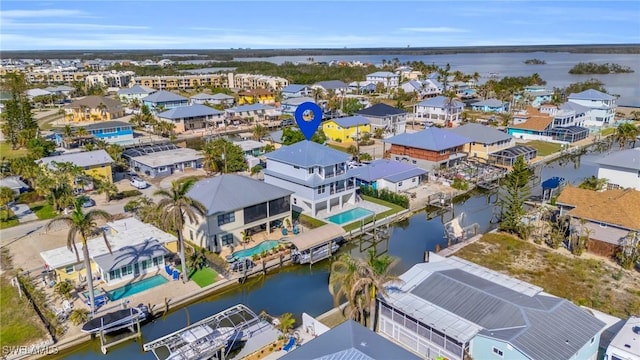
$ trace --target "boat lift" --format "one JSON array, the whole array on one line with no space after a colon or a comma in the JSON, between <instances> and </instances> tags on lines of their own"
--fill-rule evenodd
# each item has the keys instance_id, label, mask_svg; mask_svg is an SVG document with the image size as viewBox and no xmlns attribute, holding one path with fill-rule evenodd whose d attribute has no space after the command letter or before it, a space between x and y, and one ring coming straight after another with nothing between
<instances>
[{"instance_id":1,"label":"boat lift","mask_svg":"<svg viewBox=\"0 0 640 360\"><path fill-rule=\"evenodd\" d=\"M143 351L152 351L158 360L164 360L168 359L175 360L206 359L212 358L225 359L232 348L240 342L244 341L263 326L264 321L250 309L242 304L238 304L184 328L162 337L144 344Z\"/></svg>"}]
</instances>

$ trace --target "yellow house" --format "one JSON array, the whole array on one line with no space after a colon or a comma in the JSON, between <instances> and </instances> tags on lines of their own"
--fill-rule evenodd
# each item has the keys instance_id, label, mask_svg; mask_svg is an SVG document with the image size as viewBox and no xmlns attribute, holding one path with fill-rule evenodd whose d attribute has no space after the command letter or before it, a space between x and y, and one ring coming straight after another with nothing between
<instances>
[{"instance_id":1,"label":"yellow house","mask_svg":"<svg viewBox=\"0 0 640 360\"><path fill-rule=\"evenodd\" d=\"M260 103L261 104L275 104L275 98L273 93L268 90L264 89L253 89L246 91L239 93L238 103L239 105Z\"/></svg>"},{"instance_id":2,"label":"yellow house","mask_svg":"<svg viewBox=\"0 0 640 360\"><path fill-rule=\"evenodd\" d=\"M81 167L86 175L97 178L103 178L111 182L113 181L112 166L114 161L105 150L96 150L94 151L82 152L66 154L56 156L46 157L36 161L37 163L42 164L50 168L55 167L54 163L60 163L69 162L77 166Z\"/></svg>"},{"instance_id":3,"label":"yellow house","mask_svg":"<svg viewBox=\"0 0 640 360\"><path fill-rule=\"evenodd\" d=\"M95 96L87 96L83 98L75 100L72 103L65 106L65 119L69 121L79 122L90 121L107 121L124 116L124 110L119 100L115 100L107 97Z\"/></svg>"},{"instance_id":4,"label":"yellow house","mask_svg":"<svg viewBox=\"0 0 640 360\"><path fill-rule=\"evenodd\" d=\"M466 125L446 130L468 138L472 141L463 146L463 151L467 153L469 158L480 158L485 160L489 158L489 154L512 147L516 145L515 140L512 136L505 132L496 129L492 127L474 123L467 123Z\"/></svg>"},{"instance_id":5,"label":"yellow house","mask_svg":"<svg viewBox=\"0 0 640 360\"><path fill-rule=\"evenodd\" d=\"M163 245L177 241L176 237L148 224L143 223L135 218L126 218L107 223L105 227L105 233L109 246L108 248L102 235L87 241L92 274L94 279L94 286L104 285L108 286L127 281L148 274L164 271L164 257L171 252ZM41 257L44 261L44 267L55 272L56 281L85 282L88 273L84 266L83 249L81 243L77 243L78 256L65 246L41 252Z\"/></svg>"},{"instance_id":6,"label":"yellow house","mask_svg":"<svg viewBox=\"0 0 640 360\"><path fill-rule=\"evenodd\" d=\"M355 116L331 119L323 123L323 131L328 138L335 141L343 141L341 142L351 141L363 136L363 134L372 132L371 131L370 121L366 118L362 116L357 115Z\"/></svg>"}]
</instances>

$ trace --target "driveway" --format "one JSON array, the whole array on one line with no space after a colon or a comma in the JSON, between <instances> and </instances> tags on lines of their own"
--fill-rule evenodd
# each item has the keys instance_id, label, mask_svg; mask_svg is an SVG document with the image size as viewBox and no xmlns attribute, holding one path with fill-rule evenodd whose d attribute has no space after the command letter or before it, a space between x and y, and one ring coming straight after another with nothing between
<instances>
[{"instance_id":1,"label":"driveway","mask_svg":"<svg viewBox=\"0 0 640 360\"><path fill-rule=\"evenodd\" d=\"M11 206L11 210L13 211L15 215L21 223L35 220L39 220L38 219L35 213L30 209L28 205L24 204L15 204Z\"/></svg>"}]
</instances>

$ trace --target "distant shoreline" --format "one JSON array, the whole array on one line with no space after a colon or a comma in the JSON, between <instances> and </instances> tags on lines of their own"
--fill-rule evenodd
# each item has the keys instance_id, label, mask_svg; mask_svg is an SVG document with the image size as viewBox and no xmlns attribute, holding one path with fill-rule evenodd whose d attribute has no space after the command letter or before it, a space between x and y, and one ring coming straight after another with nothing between
<instances>
[{"instance_id":1,"label":"distant shoreline","mask_svg":"<svg viewBox=\"0 0 640 360\"><path fill-rule=\"evenodd\" d=\"M595 44L591 45L538 45L516 46L488 46L466 47L432 47L376 48L328 48L306 49L160 49L120 50L116 49L108 50L26 50L2 51L3 58L87 58L120 59L132 56L169 57L176 59L217 59L226 60L237 57L257 57L255 58L279 56L374 55L434 55L466 53L514 53L547 52L590 53L625 54L640 54L640 44Z\"/></svg>"}]
</instances>

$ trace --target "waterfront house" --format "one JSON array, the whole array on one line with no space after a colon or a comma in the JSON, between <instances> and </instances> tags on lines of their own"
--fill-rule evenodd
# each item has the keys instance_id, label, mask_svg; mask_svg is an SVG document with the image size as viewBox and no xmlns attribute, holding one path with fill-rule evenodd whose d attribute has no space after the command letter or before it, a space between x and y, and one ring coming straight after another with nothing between
<instances>
[{"instance_id":1,"label":"waterfront house","mask_svg":"<svg viewBox=\"0 0 640 360\"><path fill-rule=\"evenodd\" d=\"M374 332L354 321L350 319L327 331L280 357L281 360L316 359L336 360L341 359L380 360L389 360L394 359L401 360L417 360L421 358L399 346L382 336Z\"/></svg>"},{"instance_id":2,"label":"waterfront house","mask_svg":"<svg viewBox=\"0 0 640 360\"><path fill-rule=\"evenodd\" d=\"M282 102L281 106L281 110L282 114L287 114L295 117L295 112L300 104L307 102L315 103L314 99L310 97L293 97L286 99Z\"/></svg>"},{"instance_id":3,"label":"waterfront house","mask_svg":"<svg viewBox=\"0 0 640 360\"><path fill-rule=\"evenodd\" d=\"M225 110L227 115L227 118L231 120L244 120L252 122L258 120L258 121L269 120L277 118L281 113L279 110L274 107L269 105L259 104L252 104L248 105L239 105Z\"/></svg>"},{"instance_id":4,"label":"waterfront house","mask_svg":"<svg viewBox=\"0 0 640 360\"><path fill-rule=\"evenodd\" d=\"M82 98L73 100L71 103L64 106L65 118L68 121L78 122L93 121L106 121L118 118L124 116L124 110L120 101L105 97L99 96L87 96Z\"/></svg>"},{"instance_id":5,"label":"waterfront house","mask_svg":"<svg viewBox=\"0 0 640 360\"><path fill-rule=\"evenodd\" d=\"M320 88L326 93L331 90L335 91L338 94L345 94L349 88L347 84L339 80L330 80L328 81L323 81L313 84L310 88Z\"/></svg>"},{"instance_id":6,"label":"waterfront house","mask_svg":"<svg viewBox=\"0 0 640 360\"><path fill-rule=\"evenodd\" d=\"M62 95L67 98L69 98L71 94L71 93L75 91L75 88L68 86L63 85L60 85L56 86L51 86L44 89L45 90L50 92L54 94L55 95Z\"/></svg>"},{"instance_id":7,"label":"waterfront house","mask_svg":"<svg viewBox=\"0 0 640 360\"><path fill-rule=\"evenodd\" d=\"M54 169L56 163L63 163L68 162L81 168L84 170L85 175L92 177L101 179L102 178L110 182L113 182L112 167L114 161L105 150L99 150L70 153L42 158L36 161L36 163L51 169Z\"/></svg>"},{"instance_id":8,"label":"waterfront house","mask_svg":"<svg viewBox=\"0 0 640 360\"><path fill-rule=\"evenodd\" d=\"M546 360L569 359L591 360L597 357L600 336L605 324L590 313L567 300L546 294L544 289L456 257L443 257L433 253L428 253L428 262L415 265L400 276L401 286L390 282L386 295L377 298L377 332L394 341L405 348L430 359L445 358L452 360L472 359L527 359Z\"/></svg>"},{"instance_id":9,"label":"waterfront house","mask_svg":"<svg viewBox=\"0 0 640 360\"><path fill-rule=\"evenodd\" d=\"M91 269L94 279L103 281L108 285L129 281L137 277L156 273L164 268L165 258L171 252L164 246L178 241L174 235L165 232L151 225L132 217L107 223L103 228L105 236L111 248L105 244L105 240L102 234L87 241L89 250ZM55 271L58 281L69 281L82 283L86 280L87 272L84 267L82 246L79 242L76 246L78 250L79 260L74 251L65 246L40 252L40 255L48 268Z\"/></svg>"},{"instance_id":10,"label":"waterfront house","mask_svg":"<svg viewBox=\"0 0 640 360\"><path fill-rule=\"evenodd\" d=\"M242 91L238 93L238 99L237 103L240 105L255 104L275 104L275 98L273 92L266 89L258 88Z\"/></svg>"},{"instance_id":11,"label":"waterfront house","mask_svg":"<svg viewBox=\"0 0 640 360\"><path fill-rule=\"evenodd\" d=\"M225 107L233 106L235 99L234 97L223 93L217 93L212 95L203 93L199 93L190 97L190 105L197 105L195 104L204 105L208 104L211 105L221 105Z\"/></svg>"},{"instance_id":12,"label":"waterfront house","mask_svg":"<svg viewBox=\"0 0 640 360\"><path fill-rule=\"evenodd\" d=\"M106 121L102 122L94 123L82 126L94 139L104 141L110 144L128 144L132 143L134 138L133 125L129 123L121 121ZM61 132L56 132L54 136L54 141L58 144L62 144L63 140Z\"/></svg>"},{"instance_id":13,"label":"waterfront house","mask_svg":"<svg viewBox=\"0 0 640 360\"><path fill-rule=\"evenodd\" d=\"M437 80L433 79L427 79L422 81L416 80L411 80L400 85L401 88L407 93L416 93L419 99L434 97L442 93L444 87Z\"/></svg>"},{"instance_id":14,"label":"waterfront house","mask_svg":"<svg viewBox=\"0 0 640 360\"><path fill-rule=\"evenodd\" d=\"M529 146L523 145L516 145L505 149L495 151L489 154L488 158L488 162L491 164L505 167L509 168L513 166L517 159L521 156L526 163L531 163L537 156L537 149Z\"/></svg>"},{"instance_id":15,"label":"waterfront house","mask_svg":"<svg viewBox=\"0 0 640 360\"><path fill-rule=\"evenodd\" d=\"M264 172L265 183L292 190L292 205L295 210L308 213L312 216L316 216L323 209L329 213L335 208L342 209L344 203L355 204L356 200L356 194L355 179L347 174L347 163L351 157L346 153L309 141L302 141L291 145L282 147L265 155L267 159L267 166Z\"/></svg>"},{"instance_id":16,"label":"waterfront house","mask_svg":"<svg viewBox=\"0 0 640 360\"><path fill-rule=\"evenodd\" d=\"M372 134L378 128L382 129L386 132L394 135L404 133L406 129L406 117L407 113L403 110L393 107L383 103L378 103L355 113L366 118L370 121Z\"/></svg>"},{"instance_id":17,"label":"waterfront house","mask_svg":"<svg viewBox=\"0 0 640 360\"><path fill-rule=\"evenodd\" d=\"M189 101L187 98L171 92L163 90L161 90L142 98L142 103L149 108L152 112L156 113L171 109L188 105Z\"/></svg>"},{"instance_id":18,"label":"waterfront house","mask_svg":"<svg viewBox=\"0 0 640 360\"><path fill-rule=\"evenodd\" d=\"M359 115L347 117L335 118L322 123L322 129L327 138L336 141L345 142L355 140L367 133L371 133L371 128L369 119Z\"/></svg>"},{"instance_id":19,"label":"waterfront house","mask_svg":"<svg viewBox=\"0 0 640 360\"><path fill-rule=\"evenodd\" d=\"M171 144L165 144L163 145L150 145L128 149L123 152L123 158L127 160L130 168L134 171L145 175L152 178L168 176L176 172L180 172L191 169L202 168L204 157L200 151L188 148L181 148Z\"/></svg>"},{"instance_id":20,"label":"waterfront house","mask_svg":"<svg viewBox=\"0 0 640 360\"><path fill-rule=\"evenodd\" d=\"M465 145L471 142L471 139L443 129L432 127L415 133L406 133L394 136L383 140L385 144L390 144L391 148L389 150L390 158L399 161L405 161L417 166L428 171L435 168L454 166L468 156L464 151Z\"/></svg>"},{"instance_id":21,"label":"waterfront house","mask_svg":"<svg viewBox=\"0 0 640 360\"><path fill-rule=\"evenodd\" d=\"M610 189L623 188L632 188L636 190L640 190L640 148L634 148L613 152L597 161L599 166L597 176L600 179L606 179L608 188Z\"/></svg>"},{"instance_id":22,"label":"waterfront house","mask_svg":"<svg viewBox=\"0 0 640 360\"><path fill-rule=\"evenodd\" d=\"M124 102L129 102L135 99L140 100L149 95L150 95L157 91L155 89L139 85L133 85L132 87L122 88L117 91L118 97Z\"/></svg>"},{"instance_id":23,"label":"waterfront house","mask_svg":"<svg viewBox=\"0 0 640 360\"><path fill-rule=\"evenodd\" d=\"M627 241L630 232L640 232L640 191L633 189L617 189L598 192L586 189L582 189L571 186L566 186L558 197L556 202L560 209L560 214L569 216L572 220L572 234L579 236L588 235L587 251L603 256L613 256L622 244Z\"/></svg>"},{"instance_id":24,"label":"waterfront house","mask_svg":"<svg viewBox=\"0 0 640 360\"><path fill-rule=\"evenodd\" d=\"M159 120L171 123L175 125L174 131L179 134L191 130L204 129L212 126L216 127L224 122L225 116L225 112L217 110L205 105L196 104L194 105L176 107L157 114Z\"/></svg>"},{"instance_id":25,"label":"waterfront house","mask_svg":"<svg viewBox=\"0 0 640 360\"><path fill-rule=\"evenodd\" d=\"M607 347L604 359L617 360L640 360L640 317L636 316L630 316L624 323L622 327L615 335Z\"/></svg>"},{"instance_id":26,"label":"waterfront house","mask_svg":"<svg viewBox=\"0 0 640 360\"><path fill-rule=\"evenodd\" d=\"M398 193L404 191L414 188L421 184L423 179L426 175L427 171L407 163L394 160L382 159L377 159L367 164L349 169L347 173L350 176L355 177L357 187L364 186L379 190L387 190Z\"/></svg>"},{"instance_id":27,"label":"waterfront house","mask_svg":"<svg viewBox=\"0 0 640 360\"><path fill-rule=\"evenodd\" d=\"M573 93L568 96L568 102L575 103L590 108L588 120L585 121L585 126L590 127L601 127L607 124L613 123L616 110L616 97L593 89L589 89L578 93Z\"/></svg>"},{"instance_id":28,"label":"waterfront house","mask_svg":"<svg viewBox=\"0 0 640 360\"><path fill-rule=\"evenodd\" d=\"M471 106L472 110L477 111L490 112L501 113L509 111L509 102L504 102L494 98L488 99L472 103Z\"/></svg>"},{"instance_id":29,"label":"waterfront house","mask_svg":"<svg viewBox=\"0 0 640 360\"><path fill-rule=\"evenodd\" d=\"M473 158L488 159L491 153L506 149L515 146L515 139L510 135L504 132L491 127L475 123L467 123L466 125L447 130L470 139L470 143L464 145L464 151L468 153L469 158Z\"/></svg>"},{"instance_id":30,"label":"waterfront house","mask_svg":"<svg viewBox=\"0 0 640 360\"><path fill-rule=\"evenodd\" d=\"M529 107L526 111L513 113L513 123L507 126L507 133L518 139L537 140L550 141L551 137L548 133L553 126L553 117L548 114L540 112L539 110L532 107Z\"/></svg>"},{"instance_id":31,"label":"waterfront house","mask_svg":"<svg viewBox=\"0 0 640 360\"><path fill-rule=\"evenodd\" d=\"M196 244L212 251L219 252L226 246L235 247L243 242L243 234L252 234L262 231L270 232L274 228L281 226L286 218L291 217L291 197L292 191L261 181L235 174L224 174L219 176L198 181L189 191L187 195L201 202L206 207L206 218L197 224L188 221L185 225L186 239Z\"/></svg>"},{"instance_id":32,"label":"waterfront house","mask_svg":"<svg viewBox=\"0 0 640 360\"><path fill-rule=\"evenodd\" d=\"M29 186L24 182L23 182L19 176L7 176L0 179L0 187L5 187L9 188L14 192L15 196L19 195L23 192L28 190Z\"/></svg>"},{"instance_id":33,"label":"waterfront house","mask_svg":"<svg viewBox=\"0 0 640 360\"><path fill-rule=\"evenodd\" d=\"M245 140L241 141L233 141L234 145L240 146L244 154L248 169L251 169L255 166L259 165L264 166L260 158L264 153L264 148L266 144L260 141L250 140Z\"/></svg>"},{"instance_id":34,"label":"waterfront house","mask_svg":"<svg viewBox=\"0 0 640 360\"><path fill-rule=\"evenodd\" d=\"M286 99L300 97L305 97L311 95L311 87L307 85L291 84L283 88L281 92L283 99Z\"/></svg>"},{"instance_id":35,"label":"waterfront house","mask_svg":"<svg viewBox=\"0 0 640 360\"><path fill-rule=\"evenodd\" d=\"M532 106L538 109L542 104L549 103L553 99L554 91L552 90L547 90L546 88L539 86L525 86L521 94L514 94L514 99L516 103L521 102L528 106Z\"/></svg>"},{"instance_id":36,"label":"waterfront house","mask_svg":"<svg viewBox=\"0 0 640 360\"><path fill-rule=\"evenodd\" d=\"M416 118L420 118L449 127L459 124L464 107L464 103L454 99L450 99L444 96L439 95L422 101L416 104L414 112Z\"/></svg>"},{"instance_id":37,"label":"waterfront house","mask_svg":"<svg viewBox=\"0 0 640 360\"><path fill-rule=\"evenodd\" d=\"M400 75L392 72L384 71L379 71L366 75L366 81L372 83L376 84L380 83L383 84L386 89L395 88L399 86Z\"/></svg>"}]
</instances>

